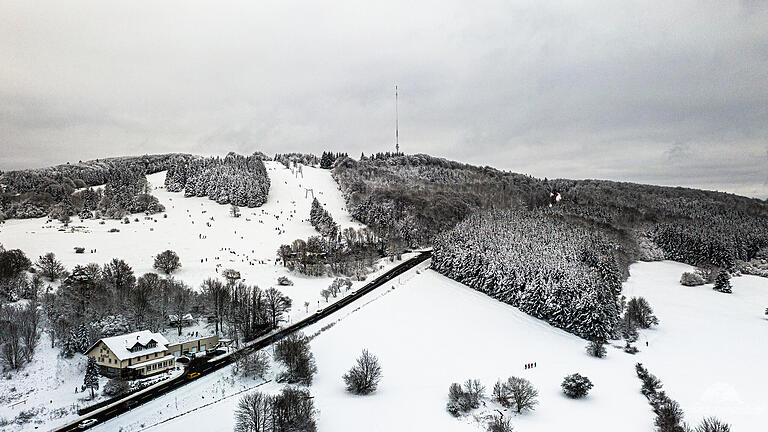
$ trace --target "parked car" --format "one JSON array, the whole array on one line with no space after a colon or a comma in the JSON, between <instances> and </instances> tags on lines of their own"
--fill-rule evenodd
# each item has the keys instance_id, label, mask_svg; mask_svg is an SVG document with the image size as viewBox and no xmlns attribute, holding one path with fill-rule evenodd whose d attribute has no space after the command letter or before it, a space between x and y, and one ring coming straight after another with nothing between
<instances>
[{"instance_id":1,"label":"parked car","mask_svg":"<svg viewBox=\"0 0 768 432\"><path fill-rule=\"evenodd\" d=\"M176 359L176 363L182 364L186 364L190 362L191 361L189 357L183 356Z\"/></svg>"},{"instance_id":2,"label":"parked car","mask_svg":"<svg viewBox=\"0 0 768 432\"><path fill-rule=\"evenodd\" d=\"M90 418L92 419L88 419L84 420L78 424L78 428L81 429L86 429L91 427L98 423L97 419Z\"/></svg>"}]
</instances>

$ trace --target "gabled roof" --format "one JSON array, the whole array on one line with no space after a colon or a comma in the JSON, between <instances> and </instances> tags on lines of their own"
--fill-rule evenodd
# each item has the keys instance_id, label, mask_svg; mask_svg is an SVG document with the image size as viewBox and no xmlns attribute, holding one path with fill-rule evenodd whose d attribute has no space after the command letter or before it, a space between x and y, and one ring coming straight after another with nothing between
<instances>
[{"instance_id":1,"label":"gabled roof","mask_svg":"<svg viewBox=\"0 0 768 432\"><path fill-rule=\"evenodd\" d=\"M150 332L149 330L144 330L123 335L115 336L101 339L92 345L85 353L88 353L102 341L119 360L124 360L141 356L165 351L169 342L162 334ZM130 352L129 349L139 344L144 347L152 341L156 342L157 346L154 348L145 349L135 352Z\"/></svg>"}]
</instances>

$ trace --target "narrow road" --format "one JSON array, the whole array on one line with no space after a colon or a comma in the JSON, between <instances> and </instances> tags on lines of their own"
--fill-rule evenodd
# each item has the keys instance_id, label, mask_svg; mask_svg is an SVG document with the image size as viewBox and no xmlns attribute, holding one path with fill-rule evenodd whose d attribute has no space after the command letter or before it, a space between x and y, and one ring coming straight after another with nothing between
<instances>
[{"instance_id":1,"label":"narrow road","mask_svg":"<svg viewBox=\"0 0 768 432\"><path fill-rule=\"evenodd\" d=\"M349 295L302 320L250 342L238 350L228 354L209 361L196 370L201 376L214 372L234 362L234 354L254 352L270 345L285 336L309 326L329 316L347 306L368 293L381 286L430 258L432 254L432 250L427 250L388 271ZM53 429L54 432L65 432L88 429L79 427L80 423L89 419L94 419L98 421L93 426L118 416L138 406L177 389L192 381L184 374L171 380L162 382L132 394L111 404L93 411L63 426Z\"/></svg>"}]
</instances>

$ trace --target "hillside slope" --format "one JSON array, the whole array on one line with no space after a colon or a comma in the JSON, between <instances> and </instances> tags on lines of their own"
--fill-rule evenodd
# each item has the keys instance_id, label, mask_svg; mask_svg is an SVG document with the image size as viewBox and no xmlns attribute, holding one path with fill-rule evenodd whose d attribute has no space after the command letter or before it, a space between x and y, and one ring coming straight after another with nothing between
<instances>
[{"instance_id":1,"label":"hillside slope","mask_svg":"<svg viewBox=\"0 0 768 432\"><path fill-rule=\"evenodd\" d=\"M367 304L339 320L332 317L313 326L317 330L333 322L337 323L313 339L312 349L317 359L318 373L311 388L318 414L318 430L341 432L362 431L417 431L434 430L464 432L485 430L481 417L495 412L495 404L456 420L445 409L449 384L477 377L489 393L496 380L513 375L529 379L540 392L539 404L534 411L512 417L515 430L530 432L577 430L647 432L653 429L653 413L642 393L633 365L640 361L661 379L668 394L682 404L688 422L696 423L704 416L717 416L741 431L761 430L766 415L768 372L755 366L755 359L766 358L768 349L761 341L768 323L762 316L762 305L768 304L768 280L749 276L734 279L734 294L727 296L713 291L710 286L685 288L676 281L689 266L672 262L634 264L623 291L627 296L643 295L650 301L661 321L658 329L642 331L637 355L625 354L620 347L608 347L608 357L600 360L586 355L584 341L430 270L411 275L373 292ZM221 400L235 391L259 384L253 380L233 381L225 371L177 396L172 395L138 408L136 412L103 425L95 430L107 430L119 423L131 432L178 414L182 416L151 428L157 431L195 430L201 426L232 430L239 395ZM341 378L364 347L379 357L384 373L378 390L369 396L353 396L346 392ZM559 387L564 376L576 372L589 377L595 386L584 400L567 399ZM257 389L269 393L279 390L279 385L271 383ZM535 369L525 369L525 363L537 362Z\"/></svg>"}]
</instances>

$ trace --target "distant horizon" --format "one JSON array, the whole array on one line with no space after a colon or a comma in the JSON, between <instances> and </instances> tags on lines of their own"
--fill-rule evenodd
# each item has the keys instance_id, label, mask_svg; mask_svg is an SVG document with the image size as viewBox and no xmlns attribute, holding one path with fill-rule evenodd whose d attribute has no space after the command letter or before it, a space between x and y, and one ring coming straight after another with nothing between
<instances>
[{"instance_id":1,"label":"distant horizon","mask_svg":"<svg viewBox=\"0 0 768 432\"><path fill-rule=\"evenodd\" d=\"M607 181L653 186L670 187L677 187L732 194L760 200L768 200L768 191L764 196L744 194L727 190L720 190L693 185L677 184L665 184L632 180L633 179L619 179L592 177L576 177L541 175L536 175L524 171L502 168L486 163L477 163L455 159L449 157L422 152L410 153L400 151L406 155L426 154L434 157L480 167L487 166L501 171L525 175L530 175L537 179L560 180L577 180L582 181L586 180ZM4 172L46 168L61 165L111 158L126 157L133 157L145 155L154 155L171 153L190 154L198 156L224 156L231 151L212 153L191 152L179 151L149 152L135 154L119 154L56 162L47 165L12 168L2 166L3 161L0 161L0 171ZM232 152L247 155L259 152L271 157L279 153L311 153L320 156L323 151L318 153L294 150L271 153L258 150L240 152L232 150ZM347 151L330 149L325 151L330 151L334 153L347 153L353 160L359 160L360 155L351 153ZM378 153L384 153L391 150L378 151L367 153L363 152L367 156Z\"/></svg>"},{"instance_id":2,"label":"distant horizon","mask_svg":"<svg viewBox=\"0 0 768 432\"><path fill-rule=\"evenodd\" d=\"M411 2L398 0L361 6L355 2L228 2L213 4L194 0L120 3L74 0L67 2L0 2L0 166L19 168L47 165L65 158L90 159L107 155L166 152L217 153L230 150L243 153L254 147L268 153L296 150L318 154L327 148L358 154L396 148L395 85L398 89L399 143L405 153L423 153L542 177L595 178L726 191L746 196L768 197L768 67L768 2L758 0L673 2L609 3L593 0L566 3L548 0Z\"/></svg>"}]
</instances>

